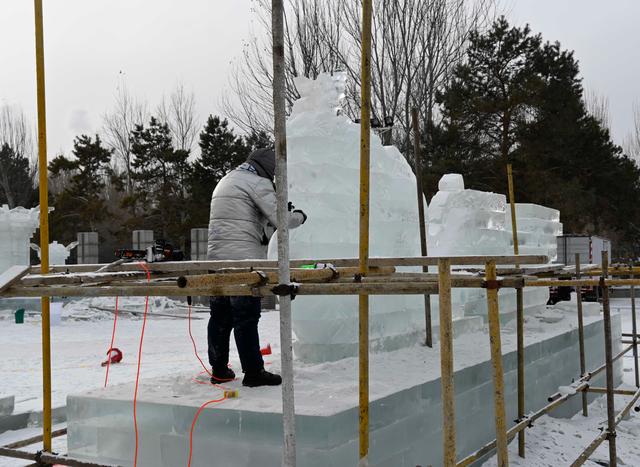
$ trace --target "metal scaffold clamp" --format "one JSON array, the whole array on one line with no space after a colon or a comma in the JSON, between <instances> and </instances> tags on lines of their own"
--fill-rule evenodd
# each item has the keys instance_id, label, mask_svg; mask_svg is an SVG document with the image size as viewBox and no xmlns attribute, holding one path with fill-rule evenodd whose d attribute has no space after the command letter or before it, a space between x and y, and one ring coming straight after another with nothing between
<instances>
[{"instance_id":1,"label":"metal scaffold clamp","mask_svg":"<svg viewBox=\"0 0 640 467\"><path fill-rule=\"evenodd\" d=\"M298 284L292 283L287 284L279 284L271 289L274 294L280 296L290 296L291 300L295 299L296 295L298 294L299 288Z\"/></svg>"},{"instance_id":2,"label":"metal scaffold clamp","mask_svg":"<svg viewBox=\"0 0 640 467\"><path fill-rule=\"evenodd\" d=\"M483 280L481 287L490 290L498 290L500 289L502 285L502 281L500 280Z\"/></svg>"}]
</instances>

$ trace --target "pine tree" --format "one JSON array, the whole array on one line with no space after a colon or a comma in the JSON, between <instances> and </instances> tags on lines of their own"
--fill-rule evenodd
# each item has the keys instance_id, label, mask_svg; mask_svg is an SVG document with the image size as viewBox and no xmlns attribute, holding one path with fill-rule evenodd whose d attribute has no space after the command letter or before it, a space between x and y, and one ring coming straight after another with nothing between
<instances>
[{"instance_id":1,"label":"pine tree","mask_svg":"<svg viewBox=\"0 0 640 467\"><path fill-rule=\"evenodd\" d=\"M105 181L110 174L109 163L113 152L103 146L100 138L97 134L94 141L90 136L82 135L74 139L73 158L69 159L61 155L52 160L49 165L49 169L53 178L60 177L65 177L66 183L60 192L53 195L52 203L55 208L51 221L53 237L64 241L74 240L77 231L96 231L98 224L107 218L110 214L108 205L104 195Z\"/></svg>"},{"instance_id":2,"label":"pine tree","mask_svg":"<svg viewBox=\"0 0 640 467\"><path fill-rule=\"evenodd\" d=\"M572 53L561 49L558 43L543 43L541 35L532 35L528 26L522 28L512 27L501 17L488 32L471 34L466 62L455 68L452 80L438 99L442 106L443 124L429 132L432 143L427 154L426 179L433 189L439 175L452 171L464 173L468 187L506 193L506 163L514 164L518 201L543 204L560 210L566 232L600 234L619 241L619 247L630 249L634 246L640 212L634 201L640 194L638 169L611 140L608 130L586 112L578 64Z\"/></svg>"},{"instance_id":3,"label":"pine tree","mask_svg":"<svg viewBox=\"0 0 640 467\"><path fill-rule=\"evenodd\" d=\"M138 124L132 132L132 152L134 159L132 166L132 176L135 186L134 192L124 200L125 205L132 207L133 216L124 227L153 229L164 239L184 248L186 241L189 224L189 214L188 183L191 172L191 165L189 161L189 151L174 149L169 127L152 116L147 127Z\"/></svg>"},{"instance_id":4,"label":"pine tree","mask_svg":"<svg viewBox=\"0 0 640 467\"><path fill-rule=\"evenodd\" d=\"M0 146L0 205L6 204L12 209L18 206L29 208L33 206L37 201L37 193L34 188L32 171L27 157L16 152L12 147L5 143Z\"/></svg>"},{"instance_id":5,"label":"pine tree","mask_svg":"<svg viewBox=\"0 0 640 467\"><path fill-rule=\"evenodd\" d=\"M212 193L219 181L228 173L246 160L251 150L253 145L262 144L268 141L268 136L264 134L258 134L253 136L248 145L243 138L235 135L234 131L230 128L227 119L222 120L217 116L210 115L204 128L200 135L199 144L201 151L199 158L194 162L191 183L192 204L191 208L194 225L206 226L209 218L209 206Z\"/></svg>"}]
</instances>

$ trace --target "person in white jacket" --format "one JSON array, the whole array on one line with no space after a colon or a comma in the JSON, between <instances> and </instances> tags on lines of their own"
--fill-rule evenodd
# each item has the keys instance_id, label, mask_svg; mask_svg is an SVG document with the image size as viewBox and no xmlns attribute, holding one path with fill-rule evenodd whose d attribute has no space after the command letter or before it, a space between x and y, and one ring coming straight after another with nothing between
<instances>
[{"instance_id":1,"label":"person in white jacket","mask_svg":"<svg viewBox=\"0 0 640 467\"><path fill-rule=\"evenodd\" d=\"M212 195L208 239L208 260L266 259L267 246L277 224L276 215L276 198L274 181L275 167L275 152L270 149L259 149L250 154L246 162L222 178ZM281 376L265 371L259 343L258 327L261 311L261 301L259 297L239 296L235 297L210 297L211 314L208 326L208 351L212 372L212 383L234 380L236 374L228 367L230 334L233 330L244 374L243 385L252 387L281 384ZM305 222L307 217L302 210L290 210L289 215L289 228L297 228Z\"/></svg>"}]
</instances>

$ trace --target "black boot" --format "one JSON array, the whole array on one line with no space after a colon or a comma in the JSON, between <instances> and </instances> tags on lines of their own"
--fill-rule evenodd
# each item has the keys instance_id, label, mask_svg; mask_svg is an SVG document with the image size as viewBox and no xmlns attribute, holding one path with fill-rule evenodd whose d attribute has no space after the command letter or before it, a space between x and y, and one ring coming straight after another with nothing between
<instances>
[{"instance_id":1,"label":"black boot","mask_svg":"<svg viewBox=\"0 0 640 467\"><path fill-rule=\"evenodd\" d=\"M282 383L282 379L280 375L274 374L261 369L257 372L250 373L246 373L242 382L243 386L251 387L268 386L277 386Z\"/></svg>"},{"instance_id":2,"label":"black boot","mask_svg":"<svg viewBox=\"0 0 640 467\"><path fill-rule=\"evenodd\" d=\"M215 384L218 383L222 383L229 382L234 380L236 375L235 375L234 371L227 367L216 369L212 369L211 383Z\"/></svg>"}]
</instances>

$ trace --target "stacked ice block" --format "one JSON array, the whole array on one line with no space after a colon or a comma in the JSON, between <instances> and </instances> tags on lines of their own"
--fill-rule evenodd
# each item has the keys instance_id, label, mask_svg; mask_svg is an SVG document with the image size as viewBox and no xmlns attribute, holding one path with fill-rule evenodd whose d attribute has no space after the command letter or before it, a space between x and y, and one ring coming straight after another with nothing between
<instances>
[{"instance_id":1,"label":"stacked ice block","mask_svg":"<svg viewBox=\"0 0 640 467\"><path fill-rule=\"evenodd\" d=\"M403 371L401 360L391 369L393 392L371 399L369 466L374 467L413 467L417 465L442 465L442 408L439 370L423 372L423 378L416 384L408 384L397 374ZM261 388L253 392L241 388L240 398L209 407L201 412L193 433L193 466L276 467L282 464L282 416L280 410L260 409L270 390L272 399L280 400L280 391ZM347 395L336 392L334 380L326 375L301 368L296 375L296 436L298 466L303 467L341 467L358 465L358 407L355 395L351 404L340 403ZM138 400L139 466L170 467L187 464L189 452L189 435L195 413L204 400L212 397L211 390L192 383L190 374L153 379L143 382ZM133 383L125 386L113 386L68 398L68 447L70 455L89 461L126 466L132 465L135 444L130 396L133 392ZM478 342L456 341L455 403L457 453L459 460L495 437L491 360L468 363L459 358L467 352L483 353ZM525 359L527 379L526 406L528 413L547 405L547 397L579 374L578 343L577 329L566 331L540 336L527 336ZM515 423L517 403L517 355L512 345L503 357L507 420L510 427ZM598 367L604 359L603 328L600 320L587 317L585 328L587 368ZM569 416L579 410L580 398L576 396L554 415ZM311 408L304 402L305 386L314 385L316 406ZM437 354L429 351L420 364L439 368ZM615 383L620 383L622 375L622 361L615 363ZM620 333L620 316L614 313L612 324L615 331ZM330 373L332 363L316 366ZM593 384L602 386L604 375L600 374ZM622 344L617 342L614 351L618 352ZM357 393L355 380L351 394ZM481 341L488 347L486 334ZM388 379L390 373L377 375Z\"/></svg>"},{"instance_id":2,"label":"stacked ice block","mask_svg":"<svg viewBox=\"0 0 640 467\"><path fill-rule=\"evenodd\" d=\"M341 74L321 75L314 81L298 78L296 84L301 96L295 104L287 125L289 193L290 201L308 214L308 221L290 234L291 258L358 257L360 127L341 114L340 105L345 85L345 76ZM415 176L406 160L395 147L383 147L377 135L371 134L370 256L416 256L420 255ZM295 355L305 361L315 362L339 359L357 354L357 297L303 296L293 301L293 328L296 336ZM374 349L388 350L417 342L424 329L422 297L413 296L377 296L370 299L370 337ZM274 238L269 249L270 259L278 256Z\"/></svg>"},{"instance_id":3,"label":"stacked ice block","mask_svg":"<svg viewBox=\"0 0 640 467\"><path fill-rule=\"evenodd\" d=\"M26 209L21 206L10 210L7 204L0 207L0 273L15 265L30 265L29 246L30 240L37 228L39 223L39 208Z\"/></svg>"},{"instance_id":4,"label":"stacked ice block","mask_svg":"<svg viewBox=\"0 0 640 467\"><path fill-rule=\"evenodd\" d=\"M520 254L531 255L547 255L550 263L557 259L557 236L562 235L563 230L563 226L560 222L560 211L535 204L516 203L516 214L519 250ZM512 228L511 219L511 213L508 209L507 216L507 227L511 235ZM514 241L510 240L511 249Z\"/></svg>"},{"instance_id":5,"label":"stacked ice block","mask_svg":"<svg viewBox=\"0 0 640 467\"><path fill-rule=\"evenodd\" d=\"M428 213L428 238L429 254L435 256L480 255L513 255L513 244L510 212L505 195L466 189L461 174L445 174L439 182L439 190L431 200ZM530 254L547 255L550 261L556 257L556 243L555 236L562 232L558 211L542 206L531 204L516 204L516 209L520 254ZM486 316L487 310L485 292L479 289L455 289L452 296L454 316ZM548 288L531 288L525 290L524 297L525 312L536 312L547 303L549 297ZM502 289L500 293L500 313L511 314L516 311L516 295L514 289ZM437 310L437 300L432 300L432 308Z\"/></svg>"}]
</instances>

